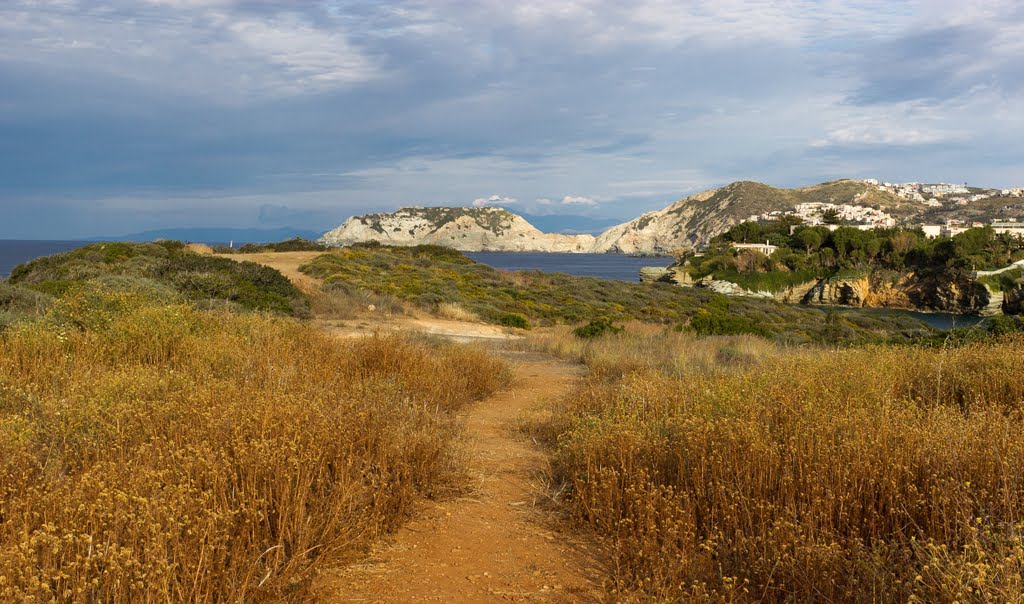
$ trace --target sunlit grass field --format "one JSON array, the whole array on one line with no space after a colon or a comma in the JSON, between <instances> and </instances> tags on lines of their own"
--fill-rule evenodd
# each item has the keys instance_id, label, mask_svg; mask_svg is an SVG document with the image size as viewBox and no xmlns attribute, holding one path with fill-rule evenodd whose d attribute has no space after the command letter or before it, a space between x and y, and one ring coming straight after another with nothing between
<instances>
[{"instance_id":1,"label":"sunlit grass field","mask_svg":"<svg viewBox=\"0 0 1024 604\"><path fill-rule=\"evenodd\" d=\"M843 350L782 348L755 337L703 338L635 326L620 334L582 341L565 331L534 338L530 346L587 362L592 373L536 431L555 448L554 487L562 490L575 523L599 535L610 553L617 597L677 601L791 602L1018 602L1024 595L1024 379L1024 341L1019 337L949 349L874 347Z\"/></svg>"},{"instance_id":2,"label":"sunlit grass field","mask_svg":"<svg viewBox=\"0 0 1024 604\"><path fill-rule=\"evenodd\" d=\"M59 298L42 319L15 323L0 334L0 601L239 602L307 599L311 580L318 571L360 555L370 541L395 527L407 514L415 497L438 495L458 485L455 411L496 389L507 379L507 369L480 349L382 336L341 342L295 320L264 315L201 311L187 304L155 303L144 296L86 287Z\"/></svg>"}]
</instances>

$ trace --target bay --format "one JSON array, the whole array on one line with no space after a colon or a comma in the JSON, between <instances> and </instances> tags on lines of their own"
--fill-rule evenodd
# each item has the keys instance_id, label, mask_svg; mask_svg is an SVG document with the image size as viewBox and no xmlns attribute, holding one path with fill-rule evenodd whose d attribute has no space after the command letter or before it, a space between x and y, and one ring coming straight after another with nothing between
<instances>
[{"instance_id":1,"label":"bay","mask_svg":"<svg viewBox=\"0 0 1024 604\"><path fill-rule=\"evenodd\" d=\"M648 266L666 267L675 260L670 257L644 257L615 254L534 253L522 252L464 252L465 255L478 262L502 270L537 270L545 272L557 272L578 276L593 277L638 283L640 268Z\"/></svg>"}]
</instances>

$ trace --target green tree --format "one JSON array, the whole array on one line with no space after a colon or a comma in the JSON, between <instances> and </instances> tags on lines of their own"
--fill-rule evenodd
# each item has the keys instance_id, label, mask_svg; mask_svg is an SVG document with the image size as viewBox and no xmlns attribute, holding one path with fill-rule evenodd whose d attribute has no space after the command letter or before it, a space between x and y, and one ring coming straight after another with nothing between
<instances>
[{"instance_id":1,"label":"green tree","mask_svg":"<svg viewBox=\"0 0 1024 604\"><path fill-rule=\"evenodd\" d=\"M816 229L810 228L803 228L796 232L795 236L799 244L803 246L808 254L819 249L824 242L824 238L820 232Z\"/></svg>"}]
</instances>

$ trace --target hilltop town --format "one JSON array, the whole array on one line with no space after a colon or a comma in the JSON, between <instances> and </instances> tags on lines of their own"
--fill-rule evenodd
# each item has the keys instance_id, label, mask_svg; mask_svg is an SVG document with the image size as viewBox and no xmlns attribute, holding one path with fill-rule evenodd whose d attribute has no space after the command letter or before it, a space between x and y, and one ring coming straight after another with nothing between
<instances>
[{"instance_id":1,"label":"hilltop town","mask_svg":"<svg viewBox=\"0 0 1024 604\"><path fill-rule=\"evenodd\" d=\"M809 226L825 226L833 229L841 225L851 226L864 230L895 227L900 224L919 226L928 238L953 236L973 227L992 226L997 233L1009 233L1024 236L1024 220L1017 217L988 217L976 220L949 217L937 222L934 217L943 211L961 214L973 204L977 207L985 200L1008 200L1014 198L1024 198L1024 187L1001 189L980 188L948 183L926 184L914 182L906 183L880 182L874 178L859 181L880 192L911 202L915 202L927 209L909 220L903 219L877 206L861 204L865 194L857 195L848 203L810 202L796 204L791 210L777 210L749 215L747 222L763 222L791 215ZM1005 203L999 208L986 207L978 209L988 213L995 209L1002 213L1017 212L1024 217L1024 204Z\"/></svg>"}]
</instances>

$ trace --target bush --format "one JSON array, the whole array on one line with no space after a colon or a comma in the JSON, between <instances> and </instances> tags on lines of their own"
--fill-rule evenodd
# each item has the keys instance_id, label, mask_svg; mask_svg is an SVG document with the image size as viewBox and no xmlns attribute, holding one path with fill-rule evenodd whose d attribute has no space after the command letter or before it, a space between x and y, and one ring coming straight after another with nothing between
<instances>
[{"instance_id":1,"label":"bush","mask_svg":"<svg viewBox=\"0 0 1024 604\"><path fill-rule=\"evenodd\" d=\"M500 317L499 323L504 326L527 330L532 328L528 319L523 313L506 313Z\"/></svg>"},{"instance_id":2,"label":"bush","mask_svg":"<svg viewBox=\"0 0 1024 604\"><path fill-rule=\"evenodd\" d=\"M699 335L704 336L718 336L747 334L770 337L771 333L764 327L744 317L719 311L709 311L702 309L695 314L690 320L688 328Z\"/></svg>"},{"instance_id":3,"label":"bush","mask_svg":"<svg viewBox=\"0 0 1024 604\"><path fill-rule=\"evenodd\" d=\"M599 317L592 320L587 324L577 328L573 332L577 337L586 339L599 337L608 334L620 333L624 328L616 326L608 317Z\"/></svg>"}]
</instances>

